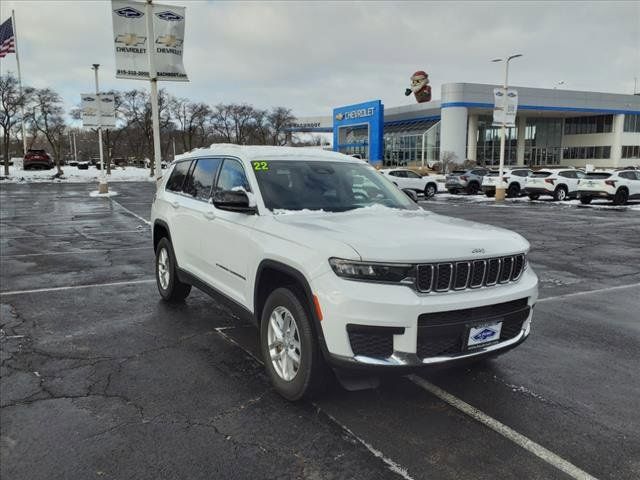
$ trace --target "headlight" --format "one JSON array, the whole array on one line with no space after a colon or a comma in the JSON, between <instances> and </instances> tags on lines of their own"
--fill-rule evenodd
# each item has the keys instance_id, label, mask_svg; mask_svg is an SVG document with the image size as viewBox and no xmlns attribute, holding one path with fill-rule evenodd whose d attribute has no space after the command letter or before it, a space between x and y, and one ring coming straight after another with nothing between
<instances>
[{"instance_id":1,"label":"headlight","mask_svg":"<svg viewBox=\"0 0 640 480\"><path fill-rule=\"evenodd\" d=\"M338 276L354 280L388 283L408 283L410 284L414 282L414 266L410 264L406 264L362 262L335 258L330 258L329 262L333 270Z\"/></svg>"}]
</instances>

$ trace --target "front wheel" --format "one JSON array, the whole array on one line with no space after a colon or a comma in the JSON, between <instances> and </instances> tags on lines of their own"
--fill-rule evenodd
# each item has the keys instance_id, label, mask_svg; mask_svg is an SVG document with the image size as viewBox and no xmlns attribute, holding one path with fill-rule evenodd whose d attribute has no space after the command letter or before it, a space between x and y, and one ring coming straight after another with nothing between
<instances>
[{"instance_id":1,"label":"front wheel","mask_svg":"<svg viewBox=\"0 0 640 480\"><path fill-rule=\"evenodd\" d=\"M425 198L429 198L433 197L436 193L437 191L437 187L433 184L430 183L425 186L424 192L424 196Z\"/></svg>"},{"instance_id":2,"label":"front wheel","mask_svg":"<svg viewBox=\"0 0 640 480\"><path fill-rule=\"evenodd\" d=\"M479 185L475 182L473 182L469 184L467 188L467 194L471 195L475 195L477 194L479 190Z\"/></svg>"},{"instance_id":3,"label":"front wheel","mask_svg":"<svg viewBox=\"0 0 640 480\"><path fill-rule=\"evenodd\" d=\"M515 198L519 197L520 193L520 187L517 183L513 183L508 187L507 192L507 196L511 198Z\"/></svg>"},{"instance_id":4,"label":"front wheel","mask_svg":"<svg viewBox=\"0 0 640 480\"><path fill-rule=\"evenodd\" d=\"M288 288L278 288L269 295L262 312L260 330L260 346L265 368L276 391L288 400L295 401L304 397L309 398L318 393L325 384L326 370L322 356L313 328L311 318L301 301L302 296Z\"/></svg>"},{"instance_id":5,"label":"front wheel","mask_svg":"<svg viewBox=\"0 0 640 480\"><path fill-rule=\"evenodd\" d=\"M485 192L485 195L490 198L495 197L495 190L489 190Z\"/></svg>"},{"instance_id":6,"label":"front wheel","mask_svg":"<svg viewBox=\"0 0 640 480\"><path fill-rule=\"evenodd\" d=\"M156 251L156 281L158 290L163 300L173 303L177 303L183 301L189 294L191 290L191 285L183 283L177 278L177 270L174 251L171 244L167 238L162 238L159 242Z\"/></svg>"}]
</instances>

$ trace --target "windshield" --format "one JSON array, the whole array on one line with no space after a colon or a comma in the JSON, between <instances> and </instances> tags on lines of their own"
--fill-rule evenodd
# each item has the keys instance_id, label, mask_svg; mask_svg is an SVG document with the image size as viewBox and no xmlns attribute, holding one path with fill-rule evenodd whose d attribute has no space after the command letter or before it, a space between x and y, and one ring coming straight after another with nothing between
<instances>
[{"instance_id":1,"label":"windshield","mask_svg":"<svg viewBox=\"0 0 640 480\"><path fill-rule=\"evenodd\" d=\"M419 208L410 198L374 169L366 164L323 161L258 161L252 163L265 206L272 211L283 210L319 210L335 212L341 212L374 205L381 205L392 208L412 210Z\"/></svg>"}]
</instances>

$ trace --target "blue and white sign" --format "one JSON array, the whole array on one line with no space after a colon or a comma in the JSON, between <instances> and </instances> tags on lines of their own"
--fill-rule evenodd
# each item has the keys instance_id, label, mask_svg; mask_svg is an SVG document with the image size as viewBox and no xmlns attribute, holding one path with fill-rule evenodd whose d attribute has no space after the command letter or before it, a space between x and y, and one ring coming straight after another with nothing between
<instances>
[{"instance_id":1,"label":"blue and white sign","mask_svg":"<svg viewBox=\"0 0 640 480\"><path fill-rule=\"evenodd\" d=\"M380 100L357 104L335 108L333 112L333 140L334 150L347 154L360 153L373 165L382 163L383 157L384 106Z\"/></svg>"},{"instance_id":2,"label":"blue and white sign","mask_svg":"<svg viewBox=\"0 0 640 480\"><path fill-rule=\"evenodd\" d=\"M499 340L501 332L502 322L500 322L493 324L469 328L469 334L467 344L468 347L480 346L481 345Z\"/></svg>"}]
</instances>

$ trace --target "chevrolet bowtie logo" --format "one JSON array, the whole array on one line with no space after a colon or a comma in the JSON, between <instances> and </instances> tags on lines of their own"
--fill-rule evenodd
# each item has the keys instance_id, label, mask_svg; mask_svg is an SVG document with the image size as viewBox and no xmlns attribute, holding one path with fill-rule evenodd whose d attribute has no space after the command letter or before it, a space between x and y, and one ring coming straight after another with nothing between
<instances>
[{"instance_id":1,"label":"chevrolet bowtie logo","mask_svg":"<svg viewBox=\"0 0 640 480\"><path fill-rule=\"evenodd\" d=\"M122 34L124 35L119 35L115 38L116 43L122 43L129 47L132 46L138 46L146 44L146 37L138 36L135 34Z\"/></svg>"},{"instance_id":2,"label":"chevrolet bowtie logo","mask_svg":"<svg viewBox=\"0 0 640 480\"><path fill-rule=\"evenodd\" d=\"M164 35L157 38L156 43L159 44L164 45L169 48L178 47L182 46L183 40L173 35Z\"/></svg>"}]
</instances>

